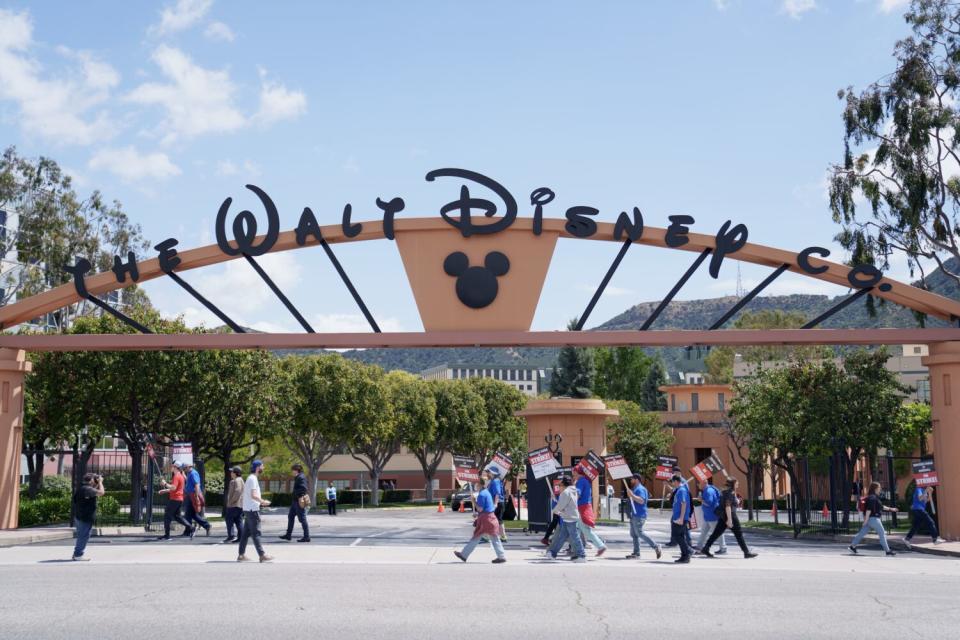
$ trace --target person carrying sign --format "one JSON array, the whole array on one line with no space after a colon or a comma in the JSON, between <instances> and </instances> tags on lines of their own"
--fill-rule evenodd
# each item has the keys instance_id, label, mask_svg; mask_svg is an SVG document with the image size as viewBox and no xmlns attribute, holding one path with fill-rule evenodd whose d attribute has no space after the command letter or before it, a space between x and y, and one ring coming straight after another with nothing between
<instances>
[{"instance_id":1,"label":"person carrying sign","mask_svg":"<svg viewBox=\"0 0 960 640\"><path fill-rule=\"evenodd\" d=\"M170 483L163 482L164 488L157 493L164 494L169 494L164 516L164 535L158 539L163 540L171 540L170 527L174 520L185 527L183 535L190 535L192 524L183 518L180 511L184 496L184 477L181 471L183 464L176 460L173 465Z\"/></svg>"},{"instance_id":2,"label":"person carrying sign","mask_svg":"<svg viewBox=\"0 0 960 640\"><path fill-rule=\"evenodd\" d=\"M554 532L561 523L560 517L554 510L556 507L559 500L561 486L556 486L553 490L550 504L552 517L544 536L540 542L545 546L549 546L551 537Z\"/></svg>"},{"instance_id":3,"label":"person carrying sign","mask_svg":"<svg viewBox=\"0 0 960 640\"><path fill-rule=\"evenodd\" d=\"M737 495L738 479L729 477L726 484L726 488L721 497L721 502L716 513L718 520L712 534L702 549L701 554L707 557L714 557L709 550L712 545L723 533L727 528L731 529L746 559L757 558L757 554L751 551L745 542L737 513L738 502Z\"/></svg>"},{"instance_id":4,"label":"person carrying sign","mask_svg":"<svg viewBox=\"0 0 960 640\"><path fill-rule=\"evenodd\" d=\"M594 529L596 525L592 501L592 481L584 475L578 466L573 469L576 479L576 488L578 492L578 499L577 504L580 517L577 526L581 534L597 548L596 556L601 557L606 551L606 544L596 533Z\"/></svg>"},{"instance_id":5,"label":"person carrying sign","mask_svg":"<svg viewBox=\"0 0 960 640\"><path fill-rule=\"evenodd\" d=\"M909 550L912 537L920 530L921 525L926 525L928 531L931 537L933 544L939 544L939 534L938 529L934 521L927 511L927 505L931 503L933 488L931 485L924 489L918 486L914 489L911 507L912 523L911 528L904 539L904 543Z\"/></svg>"},{"instance_id":6,"label":"person carrying sign","mask_svg":"<svg viewBox=\"0 0 960 640\"><path fill-rule=\"evenodd\" d=\"M476 503L477 516L475 520L473 536L461 551L454 551L454 555L465 563L483 537L487 537L496 555L492 563L496 564L505 563L506 560L503 547L499 537L499 524L495 515L495 509L494 500L489 489L481 483L480 489L476 497ZM484 471L483 475L488 483L490 481L491 475L489 471Z\"/></svg>"},{"instance_id":7,"label":"person carrying sign","mask_svg":"<svg viewBox=\"0 0 960 640\"><path fill-rule=\"evenodd\" d=\"M653 541L643 530L647 517L647 505L649 498L649 493L642 483L640 474L633 474L630 479L630 491L628 495L631 501L632 508L630 516L630 532L633 543L633 552L625 558L630 559L640 559L640 544L641 539L655 551L657 559L661 559L662 551L661 546Z\"/></svg>"},{"instance_id":8,"label":"person carrying sign","mask_svg":"<svg viewBox=\"0 0 960 640\"><path fill-rule=\"evenodd\" d=\"M552 514L560 519L558 531L546 554L555 561L559 552L569 539L573 553L573 561L579 563L586 563L585 549L579 533L578 527L581 518L581 514L578 504L579 491L572 484L572 479L565 475L560 479L563 490L560 494L555 505L552 510Z\"/></svg>"},{"instance_id":9,"label":"person carrying sign","mask_svg":"<svg viewBox=\"0 0 960 640\"><path fill-rule=\"evenodd\" d=\"M721 506L721 493L713 484L713 479L711 478L701 484L702 520L697 548L698 550L703 549L707 540L717 526L718 522L717 508ZM726 554L727 550L725 535L722 534L719 538L720 545L716 555Z\"/></svg>"},{"instance_id":10,"label":"person carrying sign","mask_svg":"<svg viewBox=\"0 0 960 640\"><path fill-rule=\"evenodd\" d=\"M494 513L497 519L499 528L498 536L501 542L506 542L507 538L503 524L503 516L505 500L505 493L502 481L499 479L499 475L496 469L491 468L486 471L490 479L488 488L493 499L495 508Z\"/></svg>"},{"instance_id":11,"label":"person carrying sign","mask_svg":"<svg viewBox=\"0 0 960 640\"><path fill-rule=\"evenodd\" d=\"M198 526L202 527L209 537L211 530L211 525L202 516L205 503L200 475L193 467L192 462L188 461L183 463L186 478L184 492L186 505L185 510L185 520L191 524L190 529L182 534L193 538Z\"/></svg>"},{"instance_id":12,"label":"person carrying sign","mask_svg":"<svg viewBox=\"0 0 960 640\"><path fill-rule=\"evenodd\" d=\"M671 538L680 546L681 556L674 562L679 563L689 563L692 552L687 536L687 530L692 512L692 502L689 490L681 475L675 474L671 479L671 485L673 489L673 509L671 519Z\"/></svg>"}]
</instances>

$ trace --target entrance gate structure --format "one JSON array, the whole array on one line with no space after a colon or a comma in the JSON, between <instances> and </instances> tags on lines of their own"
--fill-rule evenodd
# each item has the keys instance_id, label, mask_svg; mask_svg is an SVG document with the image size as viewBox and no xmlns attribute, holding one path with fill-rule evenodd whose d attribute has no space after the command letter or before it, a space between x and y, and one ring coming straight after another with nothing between
<instances>
[{"instance_id":1,"label":"entrance gate structure","mask_svg":"<svg viewBox=\"0 0 960 640\"><path fill-rule=\"evenodd\" d=\"M945 538L960 538L960 302L885 277L874 265L848 266L827 260L829 250L813 246L794 252L748 242L748 227L728 221L714 235L692 232L693 216L669 215L667 227L647 227L639 209L620 213L614 222L597 222L597 208L573 205L559 218L544 217L556 194L544 186L530 192L532 217L518 217L518 202L506 188L490 178L465 169L439 169L426 174L426 180L459 185L459 196L440 207L440 217L401 217L403 198L375 199L383 217L376 221L353 222L351 204L345 205L341 224L320 226L310 208L304 208L294 229L281 232L279 214L271 198L257 186L246 185L264 207L267 231L258 235L258 217L246 209L227 221L233 198L224 199L216 217L216 244L180 252L174 237L157 244L155 258L139 260L132 254L116 257L113 270L90 275L91 264L83 258L70 268L74 282L0 308L0 329L8 329L85 299L128 323L137 333L109 335L0 335L0 529L17 527L24 377L31 370L25 352L60 350L150 350L509 346L868 345L926 343L931 349L923 361L930 371L934 445L940 482L940 524ZM325 253L371 327L371 333L317 333L256 260L266 253L318 247ZM694 259L637 331L580 331L627 252L635 246L651 246L689 252ZM554 250L559 238L614 242L610 265L573 331L529 331ZM378 241L396 244L424 327L424 332L383 332L332 248L340 243ZM247 261L305 330L297 334L249 333L189 284L182 274L204 267L241 258ZM112 290L161 277L170 278L234 330L230 333L156 335L100 299ZM853 289L852 294L798 330L723 330L723 326L782 274L788 271ZM652 325L696 270L705 264L714 279L728 258L769 267L771 274L718 318L704 318L704 329L657 331ZM821 322L864 296L874 296L946 322L942 328L890 329L819 329Z\"/></svg>"}]
</instances>

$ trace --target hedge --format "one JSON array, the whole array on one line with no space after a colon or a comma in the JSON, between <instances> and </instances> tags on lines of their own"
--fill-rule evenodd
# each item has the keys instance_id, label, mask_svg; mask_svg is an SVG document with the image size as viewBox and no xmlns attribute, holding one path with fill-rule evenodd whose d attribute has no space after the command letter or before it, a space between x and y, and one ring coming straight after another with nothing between
<instances>
[{"instance_id":1,"label":"hedge","mask_svg":"<svg viewBox=\"0 0 960 640\"><path fill-rule=\"evenodd\" d=\"M42 497L32 500L21 500L19 507L19 527L25 527L63 523L70 521L71 501L70 497Z\"/></svg>"}]
</instances>

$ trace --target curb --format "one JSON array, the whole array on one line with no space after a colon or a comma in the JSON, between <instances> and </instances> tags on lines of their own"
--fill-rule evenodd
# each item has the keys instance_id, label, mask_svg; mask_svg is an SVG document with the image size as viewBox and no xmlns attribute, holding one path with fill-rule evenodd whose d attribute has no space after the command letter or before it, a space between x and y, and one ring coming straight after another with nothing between
<instances>
[{"instance_id":1,"label":"curb","mask_svg":"<svg viewBox=\"0 0 960 640\"><path fill-rule=\"evenodd\" d=\"M812 540L824 542L832 542L839 545L848 545L854 539L853 535L843 534L835 536L816 534L802 535L795 538L792 532L749 527L743 527L743 531L753 534L773 538L807 540ZM914 544L908 548L901 538L887 537L891 548L899 551L910 552L947 557L960 558L960 551L954 551L932 546L921 546ZM877 537L871 534L865 540L877 542Z\"/></svg>"},{"instance_id":2,"label":"curb","mask_svg":"<svg viewBox=\"0 0 960 640\"><path fill-rule=\"evenodd\" d=\"M0 540L0 548L28 545L43 542L65 540L74 538L74 534L73 530L68 528L62 532L50 533L25 534L14 537L5 537Z\"/></svg>"}]
</instances>

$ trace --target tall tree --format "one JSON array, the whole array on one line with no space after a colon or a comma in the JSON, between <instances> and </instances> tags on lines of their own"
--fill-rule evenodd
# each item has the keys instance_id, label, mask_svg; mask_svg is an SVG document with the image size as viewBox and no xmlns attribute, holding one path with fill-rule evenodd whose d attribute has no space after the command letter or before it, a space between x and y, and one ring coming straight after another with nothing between
<instances>
[{"instance_id":1,"label":"tall tree","mask_svg":"<svg viewBox=\"0 0 960 640\"><path fill-rule=\"evenodd\" d=\"M433 480L445 453L462 452L461 443L472 440L472 434L486 427L486 410L483 398L462 380L440 380L429 382L428 387L434 400L435 410L435 431L431 434L425 430L413 431L407 434L404 444L418 460L422 468L425 481L427 501L434 501Z\"/></svg>"},{"instance_id":2,"label":"tall tree","mask_svg":"<svg viewBox=\"0 0 960 640\"><path fill-rule=\"evenodd\" d=\"M644 411L637 403L624 400L607 401L609 407L618 410L620 416L619 421L610 421L607 425L609 437L614 443L613 448L615 452L624 455L632 471L649 477L656 466L658 456L669 454L674 438L663 425L656 413Z\"/></svg>"},{"instance_id":3,"label":"tall tree","mask_svg":"<svg viewBox=\"0 0 960 640\"><path fill-rule=\"evenodd\" d=\"M916 268L924 279L924 266L918 259L932 260L949 276L960 284L960 261L948 262L948 258L960 259L960 182L957 177L960 114L956 107L960 99L960 5L950 0L913 0L905 17L914 34L897 42L894 48L895 69L857 94L851 87L838 93L844 102L844 154L842 162L831 167L830 204L834 220L843 226L837 239L851 254L852 263L870 263L887 270L891 251L904 252L913 273ZM868 202L864 212L857 208L858 195Z\"/></svg>"},{"instance_id":4,"label":"tall tree","mask_svg":"<svg viewBox=\"0 0 960 640\"><path fill-rule=\"evenodd\" d=\"M641 388L641 393L639 401L640 407L645 411L665 411L667 408L666 394L659 389L668 381L662 360L658 357L653 360L643 381Z\"/></svg>"},{"instance_id":5,"label":"tall tree","mask_svg":"<svg viewBox=\"0 0 960 640\"><path fill-rule=\"evenodd\" d=\"M595 350L594 357L596 374L593 390L596 395L605 399L627 400L639 403L643 402L644 384L655 360L638 347L600 347Z\"/></svg>"},{"instance_id":6,"label":"tall tree","mask_svg":"<svg viewBox=\"0 0 960 640\"><path fill-rule=\"evenodd\" d=\"M573 398L588 398L592 396L595 371L592 354L589 349L569 346L562 347L558 356L557 366L553 368L550 384L550 391L553 396L565 396ZM576 317L568 323L567 330L574 330L577 323Z\"/></svg>"},{"instance_id":7,"label":"tall tree","mask_svg":"<svg viewBox=\"0 0 960 640\"><path fill-rule=\"evenodd\" d=\"M473 432L473 437L469 441L468 455L472 456L479 468L485 467L492 459L495 453L499 450L509 454L518 463L526 453L527 438L526 421L514 415L525 407L527 399L525 395L511 385L500 381L488 378L470 378L466 383L483 399L486 419L485 428ZM519 464L514 465L519 469Z\"/></svg>"}]
</instances>

